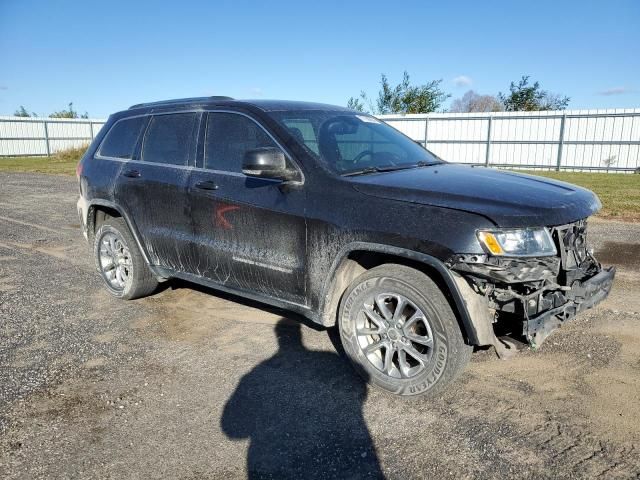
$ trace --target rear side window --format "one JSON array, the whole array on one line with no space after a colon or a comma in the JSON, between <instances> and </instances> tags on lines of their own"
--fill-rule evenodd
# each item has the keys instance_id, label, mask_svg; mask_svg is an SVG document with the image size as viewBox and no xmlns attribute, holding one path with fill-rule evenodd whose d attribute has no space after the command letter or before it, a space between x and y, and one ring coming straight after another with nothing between
<instances>
[{"instance_id":1,"label":"rear side window","mask_svg":"<svg viewBox=\"0 0 640 480\"><path fill-rule=\"evenodd\" d=\"M241 172L243 157L248 150L265 147L278 147L275 143L258 124L246 117L238 114L224 113L209 113L207 124L204 168L233 172Z\"/></svg>"},{"instance_id":2,"label":"rear side window","mask_svg":"<svg viewBox=\"0 0 640 480\"><path fill-rule=\"evenodd\" d=\"M109 157L127 159L132 159L138 139L146 121L146 117L136 117L118 121L110 130L107 135L100 148L99 155Z\"/></svg>"},{"instance_id":3,"label":"rear side window","mask_svg":"<svg viewBox=\"0 0 640 480\"><path fill-rule=\"evenodd\" d=\"M197 113L179 113L153 116L146 133L142 152L142 160L157 163L185 166L189 164L195 141L195 133L198 115Z\"/></svg>"}]
</instances>

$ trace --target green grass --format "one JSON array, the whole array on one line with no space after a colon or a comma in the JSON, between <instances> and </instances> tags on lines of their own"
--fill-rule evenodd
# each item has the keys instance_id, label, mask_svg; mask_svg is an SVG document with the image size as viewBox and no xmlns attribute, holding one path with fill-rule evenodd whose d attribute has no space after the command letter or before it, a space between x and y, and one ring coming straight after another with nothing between
<instances>
[{"instance_id":1,"label":"green grass","mask_svg":"<svg viewBox=\"0 0 640 480\"><path fill-rule=\"evenodd\" d=\"M600 218L640 221L640 174L619 174L567 172L527 171L522 173L533 174L560 180L582 186L596 192L603 204L603 208L599 214ZM18 157L0 158L0 171L29 172L52 174L75 175L75 168L86 147L84 147L60 152L51 157Z\"/></svg>"},{"instance_id":2,"label":"green grass","mask_svg":"<svg viewBox=\"0 0 640 480\"><path fill-rule=\"evenodd\" d=\"M77 161L63 160L62 161L54 158L40 157L11 157L0 159L0 171L7 172L31 172L53 174L74 175Z\"/></svg>"},{"instance_id":3,"label":"green grass","mask_svg":"<svg viewBox=\"0 0 640 480\"><path fill-rule=\"evenodd\" d=\"M0 157L0 171L7 172L27 172L53 174L75 175L75 169L81 157L84 153L87 146L65 150L58 152L50 157Z\"/></svg>"},{"instance_id":4,"label":"green grass","mask_svg":"<svg viewBox=\"0 0 640 480\"><path fill-rule=\"evenodd\" d=\"M634 221L640 221L640 174L634 174L584 173L583 172L527 171L521 173L533 174L551 178L578 185L595 192L601 200L603 207L598 216L604 218Z\"/></svg>"}]
</instances>

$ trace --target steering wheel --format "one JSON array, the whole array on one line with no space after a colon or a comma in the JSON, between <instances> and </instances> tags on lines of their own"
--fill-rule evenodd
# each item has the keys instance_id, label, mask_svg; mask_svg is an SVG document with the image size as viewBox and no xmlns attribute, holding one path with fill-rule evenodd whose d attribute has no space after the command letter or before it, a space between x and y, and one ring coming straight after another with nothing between
<instances>
[{"instance_id":1,"label":"steering wheel","mask_svg":"<svg viewBox=\"0 0 640 480\"><path fill-rule=\"evenodd\" d=\"M361 152L354 158L353 163L354 164L356 164L360 162L364 157L369 156L373 157L375 153L376 152L374 152L370 150L366 150Z\"/></svg>"}]
</instances>

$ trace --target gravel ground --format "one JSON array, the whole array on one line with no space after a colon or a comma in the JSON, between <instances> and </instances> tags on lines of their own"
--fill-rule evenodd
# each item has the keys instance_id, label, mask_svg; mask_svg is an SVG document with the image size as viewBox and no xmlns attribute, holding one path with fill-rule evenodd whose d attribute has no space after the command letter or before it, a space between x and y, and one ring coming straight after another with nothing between
<instances>
[{"instance_id":1,"label":"gravel ground","mask_svg":"<svg viewBox=\"0 0 640 480\"><path fill-rule=\"evenodd\" d=\"M377 478L638 478L640 473L640 224L594 221L591 226L591 240L602 260L619 266L617 281L609 300L553 334L538 352L524 352L510 361L500 361L489 351L477 352L463 377L438 398L407 401L365 388L342 357L333 331L326 332L283 312L185 283L170 283L152 297L131 302L116 301L103 290L80 232L75 210L76 185L74 178L0 173L0 478Z\"/></svg>"}]
</instances>

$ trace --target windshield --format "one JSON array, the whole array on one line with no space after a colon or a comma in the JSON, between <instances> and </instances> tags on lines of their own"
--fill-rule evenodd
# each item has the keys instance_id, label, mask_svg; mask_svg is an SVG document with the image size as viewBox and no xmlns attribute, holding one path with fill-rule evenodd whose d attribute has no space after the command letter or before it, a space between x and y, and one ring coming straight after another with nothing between
<instances>
[{"instance_id":1,"label":"windshield","mask_svg":"<svg viewBox=\"0 0 640 480\"><path fill-rule=\"evenodd\" d=\"M387 171L441 163L441 160L411 139L385 123L369 115L338 111L310 111L286 111L268 112L271 116L284 126L309 153L322 161L330 170L342 175Z\"/></svg>"}]
</instances>

